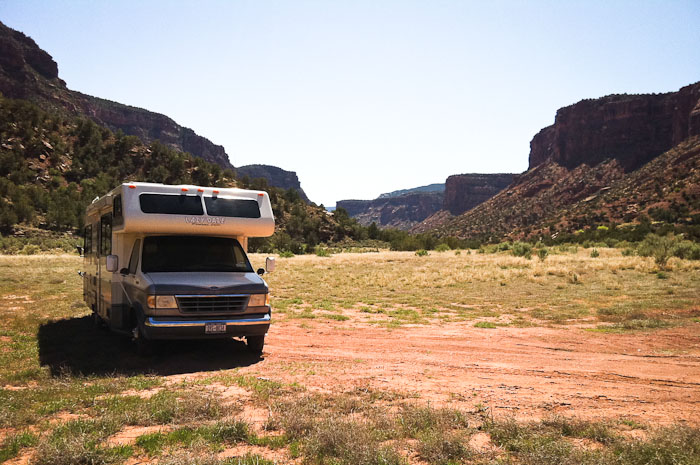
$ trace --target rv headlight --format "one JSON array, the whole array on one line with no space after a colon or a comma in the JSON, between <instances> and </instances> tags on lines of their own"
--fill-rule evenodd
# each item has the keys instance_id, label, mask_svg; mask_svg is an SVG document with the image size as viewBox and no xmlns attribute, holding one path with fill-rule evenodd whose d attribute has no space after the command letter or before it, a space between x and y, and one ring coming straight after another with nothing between
<instances>
[{"instance_id":1,"label":"rv headlight","mask_svg":"<svg viewBox=\"0 0 700 465\"><path fill-rule=\"evenodd\" d=\"M248 306L260 306L269 305L269 294L252 294L250 297L249 301Z\"/></svg>"},{"instance_id":2,"label":"rv headlight","mask_svg":"<svg viewBox=\"0 0 700 465\"><path fill-rule=\"evenodd\" d=\"M174 296L148 296L147 301L148 307L154 309L173 309L178 307L176 300Z\"/></svg>"}]
</instances>

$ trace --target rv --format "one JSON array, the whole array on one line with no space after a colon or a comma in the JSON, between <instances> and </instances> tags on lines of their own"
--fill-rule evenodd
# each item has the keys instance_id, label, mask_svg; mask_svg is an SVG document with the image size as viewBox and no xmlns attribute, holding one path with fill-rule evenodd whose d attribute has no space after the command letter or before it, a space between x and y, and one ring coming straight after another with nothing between
<instances>
[{"instance_id":1,"label":"rv","mask_svg":"<svg viewBox=\"0 0 700 465\"><path fill-rule=\"evenodd\" d=\"M274 233L274 217L267 192L238 189L131 182L120 185L87 207L82 253L85 269L79 273L83 278L85 303L92 309L96 324L134 338L139 349L146 350L150 341L165 339L198 339L244 337L250 350L258 355L262 352L271 317L268 287L261 275L274 269L274 258L268 256L265 269L261 268L254 272L246 254L248 237L268 237Z\"/></svg>"}]
</instances>

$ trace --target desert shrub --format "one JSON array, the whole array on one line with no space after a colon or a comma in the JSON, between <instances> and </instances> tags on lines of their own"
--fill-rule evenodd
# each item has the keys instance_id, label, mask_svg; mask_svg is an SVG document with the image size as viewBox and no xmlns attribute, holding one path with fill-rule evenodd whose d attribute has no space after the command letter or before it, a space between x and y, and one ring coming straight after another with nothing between
<instances>
[{"instance_id":1,"label":"desert shrub","mask_svg":"<svg viewBox=\"0 0 700 465\"><path fill-rule=\"evenodd\" d=\"M461 435L457 433L445 432L431 430L420 435L417 449L419 456L430 464L447 465L458 463L472 455L472 452Z\"/></svg>"},{"instance_id":2,"label":"desert shrub","mask_svg":"<svg viewBox=\"0 0 700 465\"><path fill-rule=\"evenodd\" d=\"M329 418L318 422L304 441L303 452L307 463L349 465L383 465L402 464L403 460L397 452L390 448L382 445L370 425L357 421L341 420L333 418Z\"/></svg>"},{"instance_id":3,"label":"desert shrub","mask_svg":"<svg viewBox=\"0 0 700 465\"><path fill-rule=\"evenodd\" d=\"M416 257L417 256L425 256L429 255L428 251L424 249L420 249L415 252Z\"/></svg>"},{"instance_id":4,"label":"desert shrub","mask_svg":"<svg viewBox=\"0 0 700 465\"><path fill-rule=\"evenodd\" d=\"M22 248L23 249L19 252L24 255L34 255L40 252L40 247L36 245L32 244L27 244Z\"/></svg>"},{"instance_id":5,"label":"desert shrub","mask_svg":"<svg viewBox=\"0 0 700 465\"><path fill-rule=\"evenodd\" d=\"M513 243L511 250L513 255L517 257L524 257L530 260L533 248L531 244L523 242L518 241L518 242Z\"/></svg>"},{"instance_id":6,"label":"desert shrub","mask_svg":"<svg viewBox=\"0 0 700 465\"><path fill-rule=\"evenodd\" d=\"M647 440L638 440L622 443L615 447L615 453L619 463L634 465L644 465L649 464L660 465L693 464L700 463L700 429L683 426L672 426L655 431Z\"/></svg>"},{"instance_id":7,"label":"desert shrub","mask_svg":"<svg viewBox=\"0 0 700 465\"><path fill-rule=\"evenodd\" d=\"M445 243L441 243L440 245L439 243L435 249L437 252L445 252L450 250L450 246L449 245Z\"/></svg>"},{"instance_id":8,"label":"desert shrub","mask_svg":"<svg viewBox=\"0 0 700 465\"><path fill-rule=\"evenodd\" d=\"M668 236L659 236L655 234L649 234L640 244L637 251L640 256L649 257L653 257L657 265L661 266L665 266L671 255L671 251L674 244L673 238Z\"/></svg>"},{"instance_id":9,"label":"desert shrub","mask_svg":"<svg viewBox=\"0 0 700 465\"><path fill-rule=\"evenodd\" d=\"M674 242L671 248L670 254L675 257L683 259L694 260L700 260L700 244L691 241L685 240L679 240Z\"/></svg>"},{"instance_id":10,"label":"desert shrub","mask_svg":"<svg viewBox=\"0 0 700 465\"><path fill-rule=\"evenodd\" d=\"M320 257L329 257L331 256L331 252L326 248L318 246L316 246L315 250L315 254Z\"/></svg>"},{"instance_id":11,"label":"desert shrub","mask_svg":"<svg viewBox=\"0 0 700 465\"><path fill-rule=\"evenodd\" d=\"M591 251L590 256L592 258L596 258L600 256L599 250L595 248Z\"/></svg>"},{"instance_id":12,"label":"desert shrub","mask_svg":"<svg viewBox=\"0 0 700 465\"><path fill-rule=\"evenodd\" d=\"M282 258L290 258L295 256L295 254L290 251L282 251L278 254Z\"/></svg>"},{"instance_id":13,"label":"desert shrub","mask_svg":"<svg viewBox=\"0 0 700 465\"><path fill-rule=\"evenodd\" d=\"M631 248L626 248L621 251L622 256L631 256L635 255L635 250Z\"/></svg>"},{"instance_id":14,"label":"desert shrub","mask_svg":"<svg viewBox=\"0 0 700 465\"><path fill-rule=\"evenodd\" d=\"M545 260L548 255L548 250L545 248L541 248L537 250L537 255L540 261L545 261Z\"/></svg>"}]
</instances>

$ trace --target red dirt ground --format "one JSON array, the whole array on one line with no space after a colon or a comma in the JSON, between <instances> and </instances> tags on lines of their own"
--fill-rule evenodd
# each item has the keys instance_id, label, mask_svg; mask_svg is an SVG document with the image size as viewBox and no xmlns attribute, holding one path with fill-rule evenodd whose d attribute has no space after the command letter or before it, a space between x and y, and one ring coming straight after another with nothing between
<instances>
[{"instance_id":1,"label":"red dirt ground","mask_svg":"<svg viewBox=\"0 0 700 465\"><path fill-rule=\"evenodd\" d=\"M298 383L316 391L341 392L358 388L411 394L436 406L446 405L467 410L488 408L495 416L508 415L524 420L558 414L586 419L616 419L622 417L653 424L684 422L697 426L700 420L700 325L650 332L619 334L593 333L576 327L554 328L510 328L482 329L467 325L405 327L391 330L373 326L332 325L315 320L302 323L295 320L273 324L267 339L263 361L241 369L239 373Z\"/></svg>"}]
</instances>

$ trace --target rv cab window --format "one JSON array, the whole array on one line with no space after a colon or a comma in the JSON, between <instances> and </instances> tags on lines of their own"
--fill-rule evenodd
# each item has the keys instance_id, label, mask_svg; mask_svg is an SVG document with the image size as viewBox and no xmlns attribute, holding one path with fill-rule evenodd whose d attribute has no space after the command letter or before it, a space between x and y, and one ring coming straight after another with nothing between
<instances>
[{"instance_id":1,"label":"rv cab window","mask_svg":"<svg viewBox=\"0 0 700 465\"><path fill-rule=\"evenodd\" d=\"M141 261L141 270L145 273L168 272L253 272L252 268L244 251L238 241L232 238L197 236L151 236L144 239Z\"/></svg>"}]
</instances>

